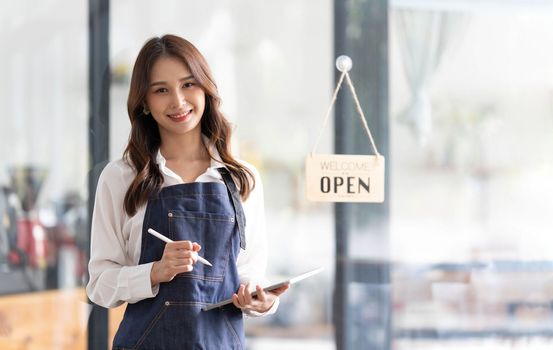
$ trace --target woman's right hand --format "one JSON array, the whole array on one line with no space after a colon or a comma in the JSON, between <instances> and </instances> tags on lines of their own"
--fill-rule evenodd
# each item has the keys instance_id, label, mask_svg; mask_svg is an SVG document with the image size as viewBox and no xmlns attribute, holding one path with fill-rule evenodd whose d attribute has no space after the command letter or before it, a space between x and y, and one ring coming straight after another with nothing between
<instances>
[{"instance_id":1,"label":"woman's right hand","mask_svg":"<svg viewBox=\"0 0 553 350\"><path fill-rule=\"evenodd\" d=\"M196 262L198 257L197 252L202 248L199 244L188 241L175 241L177 242L166 243L162 258L158 261L154 262L151 271L150 276L152 287L162 282L169 282L179 273L189 272L193 270L193 266Z\"/></svg>"}]
</instances>

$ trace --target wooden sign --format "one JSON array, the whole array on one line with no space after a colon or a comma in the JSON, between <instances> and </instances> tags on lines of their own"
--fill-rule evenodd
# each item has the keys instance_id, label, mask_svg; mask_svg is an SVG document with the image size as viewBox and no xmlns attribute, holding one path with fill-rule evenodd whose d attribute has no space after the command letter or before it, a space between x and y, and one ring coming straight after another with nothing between
<instances>
[{"instance_id":1,"label":"wooden sign","mask_svg":"<svg viewBox=\"0 0 553 350\"><path fill-rule=\"evenodd\" d=\"M335 202L376 202L380 203L384 201L384 180L385 158L380 155L334 155L312 154L307 156L306 161L306 193L307 199L312 201Z\"/></svg>"},{"instance_id":2,"label":"wooden sign","mask_svg":"<svg viewBox=\"0 0 553 350\"><path fill-rule=\"evenodd\" d=\"M306 160L306 196L308 200L330 202L371 202L382 203L384 199L385 179L385 158L379 153L367 123L357 95L348 73L352 66L352 61L348 56L342 55L336 59L336 66L342 73L335 89L320 132L312 151ZM314 154L323 131L328 121L332 107L337 97L338 92L343 82L345 78L351 90L360 119L373 148L375 155L326 155Z\"/></svg>"}]
</instances>

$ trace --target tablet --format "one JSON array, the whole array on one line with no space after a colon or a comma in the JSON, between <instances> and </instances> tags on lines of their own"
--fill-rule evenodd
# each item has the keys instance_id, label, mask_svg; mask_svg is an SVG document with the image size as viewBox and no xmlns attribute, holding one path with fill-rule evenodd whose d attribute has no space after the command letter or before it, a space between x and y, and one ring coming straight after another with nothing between
<instances>
[{"instance_id":1,"label":"tablet","mask_svg":"<svg viewBox=\"0 0 553 350\"><path fill-rule=\"evenodd\" d=\"M296 276L282 281L264 288L262 289L267 292L272 290L277 289L287 284L291 285L305 279L310 277L322 271L322 267L319 267ZM208 311L225 305L232 304L232 298L220 302L212 304L207 305L202 308L203 311ZM258 292L254 291L250 294L253 296L256 296Z\"/></svg>"}]
</instances>

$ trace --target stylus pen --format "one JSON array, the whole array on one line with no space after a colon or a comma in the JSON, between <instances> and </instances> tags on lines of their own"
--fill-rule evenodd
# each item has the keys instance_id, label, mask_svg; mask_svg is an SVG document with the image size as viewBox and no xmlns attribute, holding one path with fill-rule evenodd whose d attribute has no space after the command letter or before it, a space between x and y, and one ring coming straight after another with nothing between
<instances>
[{"instance_id":1,"label":"stylus pen","mask_svg":"<svg viewBox=\"0 0 553 350\"><path fill-rule=\"evenodd\" d=\"M174 241L165 236L160 233L156 231L149 227L148 232L151 234L161 240L167 243L169 243L174 242ZM209 261L198 255L197 260L200 262L209 266L213 266L212 265Z\"/></svg>"}]
</instances>

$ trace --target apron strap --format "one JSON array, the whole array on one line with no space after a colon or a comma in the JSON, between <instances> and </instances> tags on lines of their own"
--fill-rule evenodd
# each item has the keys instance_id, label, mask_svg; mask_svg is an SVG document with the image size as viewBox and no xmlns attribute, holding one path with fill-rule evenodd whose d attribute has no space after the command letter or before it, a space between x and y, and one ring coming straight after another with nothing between
<instances>
[{"instance_id":1,"label":"apron strap","mask_svg":"<svg viewBox=\"0 0 553 350\"><path fill-rule=\"evenodd\" d=\"M222 167L217 169L221 175L223 180L226 185L234 208L238 226L240 238L240 247L245 250L246 248L245 227L246 221L241 202L240 195L237 188L235 183L231 175L227 169Z\"/></svg>"}]
</instances>

